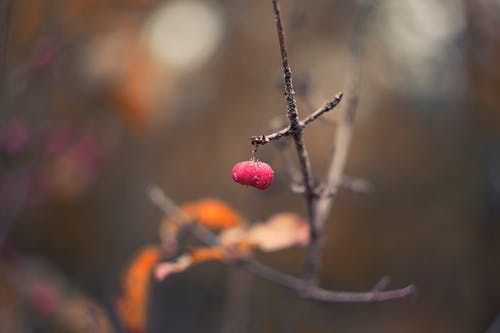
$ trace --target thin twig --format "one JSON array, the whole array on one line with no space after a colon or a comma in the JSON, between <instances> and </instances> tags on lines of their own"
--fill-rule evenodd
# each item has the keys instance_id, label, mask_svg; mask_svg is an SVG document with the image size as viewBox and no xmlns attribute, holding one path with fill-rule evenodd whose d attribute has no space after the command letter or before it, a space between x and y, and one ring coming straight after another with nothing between
<instances>
[{"instance_id":1,"label":"thin twig","mask_svg":"<svg viewBox=\"0 0 500 333\"><path fill-rule=\"evenodd\" d=\"M150 198L153 202L158 207L163 211L165 215L170 216L178 225L182 225L187 224L192 222L192 219L183 212L162 190L162 189L155 185L148 186L147 192ZM194 237L195 237L203 243L209 246L212 246L218 243L217 236L208 230L199 226L194 226L196 227L190 229Z\"/></svg>"},{"instance_id":2,"label":"thin twig","mask_svg":"<svg viewBox=\"0 0 500 333\"><path fill-rule=\"evenodd\" d=\"M363 3L355 25L355 29L351 42L351 60L347 82L347 90L346 88L347 101L344 105L343 113L339 115L339 121L334 140L335 150L330 163L322 193L316 201L315 212L315 219L313 225L314 229L321 234L325 223L330 213L331 208L336 192L342 185L344 169L346 163L351 140L355 114L359 98L360 74L362 55L362 44L365 34L369 14L375 6L375 2ZM319 275L321 243L313 241L308 248L305 259L310 275L315 277Z\"/></svg>"},{"instance_id":3,"label":"thin twig","mask_svg":"<svg viewBox=\"0 0 500 333\"><path fill-rule=\"evenodd\" d=\"M361 178L343 175L341 183L339 185L340 188L356 193L361 194L365 194L369 193L373 190L373 186L370 182L366 180ZM320 197L327 196L335 196L337 189L336 187L333 191L329 188L325 188L325 185L320 185L316 187L315 192L316 196ZM300 183L296 182L292 182L290 186L291 191L296 194L304 194L304 186Z\"/></svg>"},{"instance_id":4,"label":"thin twig","mask_svg":"<svg viewBox=\"0 0 500 333\"><path fill-rule=\"evenodd\" d=\"M340 92L334 98L330 100L326 103L322 107L318 109L301 121L299 121L299 126L302 130L310 123L317 119L325 113L330 111L334 109L340 102L344 93ZM281 139L283 137L292 135L293 133L291 126L289 126L280 130L267 135L264 135L251 137L251 145L263 145L270 141L277 140Z\"/></svg>"},{"instance_id":5,"label":"thin twig","mask_svg":"<svg viewBox=\"0 0 500 333\"><path fill-rule=\"evenodd\" d=\"M287 105L287 114L289 121L289 127L294 140L295 145L303 178L303 182L305 189L304 197L306 202L306 207L307 215L310 227L309 232L310 241L309 248L318 246L320 235L315 225L316 215L315 203L314 186L310 162L306 148L302 138L302 129L299 118L296 102L294 96L294 91L292 77L292 72L288 60L285 39L278 0L272 0L273 9L276 23L283 68L285 88L285 94ZM316 285L316 275L310 274L311 270L308 266L309 262L305 260L304 278L310 286Z\"/></svg>"},{"instance_id":6,"label":"thin twig","mask_svg":"<svg viewBox=\"0 0 500 333\"><path fill-rule=\"evenodd\" d=\"M306 126L311 122L315 120L325 113L331 110L337 106L340 102L342 98L343 94L339 92L333 99L329 101L322 107L311 114L311 115L306 118L301 122L301 126L304 128Z\"/></svg>"},{"instance_id":7,"label":"thin twig","mask_svg":"<svg viewBox=\"0 0 500 333\"><path fill-rule=\"evenodd\" d=\"M281 286L295 291L300 295L308 299L329 302L370 302L387 300L405 298L413 294L415 289L413 285L398 289L383 291L376 287L372 288L370 292L355 292L333 291L311 286L307 281L281 272L252 259L242 259L237 262L225 262L246 270L264 279ZM154 204L168 216L178 218L178 223L184 224L192 221L157 185L153 185L148 188L148 194ZM217 236L207 229L199 225L195 228L191 229L193 236L201 242L209 246L216 246L218 242ZM181 220L185 217L185 221Z\"/></svg>"},{"instance_id":8,"label":"thin twig","mask_svg":"<svg viewBox=\"0 0 500 333\"><path fill-rule=\"evenodd\" d=\"M272 133L267 135L255 136L251 137L251 144L254 145L263 145L270 141L277 140L285 136L288 136L292 134L290 127L287 127L283 129Z\"/></svg>"},{"instance_id":9,"label":"thin twig","mask_svg":"<svg viewBox=\"0 0 500 333\"><path fill-rule=\"evenodd\" d=\"M338 124L334 140L335 151L331 159L326 178L323 197L317 203L318 214L316 223L319 228L323 227L330 212L336 192L342 185L344 178L344 171L352 136L354 121L359 99L361 67L363 52L363 44L369 16L377 3L373 1L371 2L364 2L360 10L351 40L351 51L350 62L346 86L346 100L344 104L344 108L339 115Z\"/></svg>"}]
</instances>

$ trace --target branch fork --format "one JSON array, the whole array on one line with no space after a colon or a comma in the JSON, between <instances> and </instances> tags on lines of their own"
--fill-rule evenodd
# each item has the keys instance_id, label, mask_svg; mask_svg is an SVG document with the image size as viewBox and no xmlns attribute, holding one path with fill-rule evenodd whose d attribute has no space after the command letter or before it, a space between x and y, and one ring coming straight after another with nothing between
<instances>
[{"instance_id":1,"label":"branch fork","mask_svg":"<svg viewBox=\"0 0 500 333\"><path fill-rule=\"evenodd\" d=\"M297 126L293 127L290 125L280 130L267 135L253 136L250 141L252 145L264 145L270 141L277 140L292 135L298 134L297 132L301 131L309 124L319 118L324 114L334 109L340 102L342 99L344 93L340 92L334 98L330 100L322 107L315 111L303 120L298 122Z\"/></svg>"},{"instance_id":2,"label":"branch fork","mask_svg":"<svg viewBox=\"0 0 500 333\"><path fill-rule=\"evenodd\" d=\"M415 294L415 288L412 284L399 289L386 290L389 283L388 278L382 278L371 290L362 292L354 291L336 291L323 289L318 286L319 264L324 224L328 216L337 190L342 186L353 188L366 188L366 183L343 175L351 138L355 111L358 101L359 79L361 52L361 41L365 27L366 17L374 3L364 3L353 38L351 68L351 75L348 86L349 97L343 113L339 120L335 138L335 153L332 157L329 170L322 185L318 187L314 182L307 150L302 138L302 130L309 124L337 106L343 97L341 92L322 107L301 121L299 119L292 78L292 73L288 60L278 0L272 0L277 29L283 67L287 113L289 124L286 128L268 135L255 136L250 139L256 153L257 146L292 135L298 157L302 179L300 183L293 184L304 196L309 224L309 243L307 247L304 262L304 273L302 278L286 274L264 265L253 259L244 258L238 261L225 263L237 266L280 286L293 290L303 297L312 300L328 302L372 302L406 298ZM150 198L165 214L180 217L180 219L187 218L171 199L167 197L159 187L154 186L149 189ZM193 236L206 245L213 246L218 244L217 235L197 224L191 231Z\"/></svg>"}]
</instances>

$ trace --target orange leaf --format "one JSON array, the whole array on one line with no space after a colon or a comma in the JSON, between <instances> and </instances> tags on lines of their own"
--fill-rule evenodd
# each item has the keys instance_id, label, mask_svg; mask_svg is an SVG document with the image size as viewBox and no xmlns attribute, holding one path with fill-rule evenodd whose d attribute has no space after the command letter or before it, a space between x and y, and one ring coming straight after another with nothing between
<instances>
[{"instance_id":1,"label":"orange leaf","mask_svg":"<svg viewBox=\"0 0 500 333\"><path fill-rule=\"evenodd\" d=\"M226 228L236 226L242 222L240 215L229 206L223 202L216 199L207 198L198 201L185 204L181 207L184 213L191 218L197 220L200 224L210 228Z\"/></svg>"},{"instance_id":2,"label":"orange leaf","mask_svg":"<svg viewBox=\"0 0 500 333\"><path fill-rule=\"evenodd\" d=\"M151 273L154 265L159 260L161 253L159 246L148 246L141 249L130 262L122 277L122 294L118 299L116 305L117 312L125 327L131 331L140 331L145 329L146 314Z\"/></svg>"},{"instance_id":3,"label":"orange leaf","mask_svg":"<svg viewBox=\"0 0 500 333\"><path fill-rule=\"evenodd\" d=\"M151 60L145 52L139 48L132 51L130 63L118 84L113 89L110 96L110 100L120 113L127 124L135 131L141 133L148 125L157 103L156 97L155 85L159 80L157 72Z\"/></svg>"},{"instance_id":4,"label":"orange leaf","mask_svg":"<svg viewBox=\"0 0 500 333\"><path fill-rule=\"evenodd\" d=\"M224 255L222 249L218 248L211 248L205 247L203 248L199 248L194 250L190 253L193 259L193 262L197 263L198 262L210 260L218 260L223 259Z\"/></svg>"}]
</instances>

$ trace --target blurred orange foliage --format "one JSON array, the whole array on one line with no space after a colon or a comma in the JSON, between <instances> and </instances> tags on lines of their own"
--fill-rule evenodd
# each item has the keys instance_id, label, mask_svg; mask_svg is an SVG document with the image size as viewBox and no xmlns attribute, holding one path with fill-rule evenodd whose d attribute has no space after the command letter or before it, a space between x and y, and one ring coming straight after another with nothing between
<instances>
[{"instance_id":1,"label":"blurred orange foliage","mask_svg":"<svg viewBox=\"0 0 500 333\"><path fill-rule=\"evenodd\" d=\"M149 123L157 102L157 85L160 79L157 69L148 55L141 47L137 46L135 50L131 50L130 57L130 63L125 71L122 78L111 91L110 100L113 105L120 113L123 119L130 128L139 133L142 132Z\"/></svg>"},{"instance_id":2,"label":"blurred orange foliage","mask_svg":"<svg viewBox=\"0 0 500 333\"><path fill-rule=\"evenodd\" d=\"M149 290L151 274L153 267L159 260L161 253L160 247L156 246L146 246L140 250L130 262L128 267L123 274L122 287L123 288L121 297L117 300L116 305L117 312L124 326L131 332L144 332L146 321L146 314Z\"/></svg>"},{"instance_id":3,"label":"blurred orange foliage","mask_svg":"<svg viewBox=\"0 0 500 333\"><path fill-rule=\"evenodd\" d=\"M225 203L219 200L210 198L206 198L198 201L188 203L181 206L182 211L189 217L198 221L202 225L209 228L226 228L238 225L242 223L242 218L237 212Z\"/></svg>"},{"instance_id":4,"label":"blurred orange foliage","mask_svg":"<svg viewBox=\"0 0 500 333\"><path fill-rule=\"evenodd\" d=\"M199 248L195 249L190 253L194 263L209 260L218 260L223 259L224 255L224 253L222 249L218 248L211 248L205 247L203 248Z\"/></svg>"}]
</instances>

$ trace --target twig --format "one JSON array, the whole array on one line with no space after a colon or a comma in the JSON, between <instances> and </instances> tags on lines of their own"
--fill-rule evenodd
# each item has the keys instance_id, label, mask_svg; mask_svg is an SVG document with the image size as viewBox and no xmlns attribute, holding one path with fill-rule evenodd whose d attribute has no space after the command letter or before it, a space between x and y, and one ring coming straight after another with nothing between
<instances>
[{"instance_id":1,"label":"twig","mask_svg":"<svg viewBox=\"0 0 500 333\"><path fill-rule=\"evenodd\" d=\"M409 296L414 293L415 289L413 285L398 289L383 291L378 286L380 282L369 292L355 292L333 291L324 289L314 286L311 287L307 281L281 272L262 264L255 260L251 259L242 259L236 263L226 262L226 264L231 264L246 270L264 279L281 286L295 291L303 297L308 299L329 302L341 302L345 303L356 302L370 302L404 298ZM181 217L178 222L184 224L192 221L182 211L158 186L153 185L148 188L148 194L152 201L167 215L173 217ZM213 246L217 245L218 240L216 235L198 224L195 228L191 229L193 236L206 245ZM187 219L182 222L182 218Z\"/></svg>"},{"instance_id":2,"label":"twig","mask_svg":"<svg viewBox=\"0 0 500 333\"><path fill-rule=\"evenodd\" d=\"M302 139L302 128L300 125L296 101L294 97L294 90L292 78L292 72L288 60L284 34L280 11L277 0L272 0L273 9L276 23L283 68L285 87L285 94L287 105L287 114L289 121L289 129L290 133L293 137L299 161L300 168L302 173L303 181L305 188L305 193L307 214L311 225L315 218L315 214L313 206L313 193L314 187L311 167L306 147ZM318 235L310 235L315 239Z\"/></svg>"},{"instance_id":3,"label":"twig","mask_svg":"<svg viewBox=\"0 0 500 333\"><path fill-rule=\"evenodd\" d=\"M306 126L311 122L315 120L325 113L335 108L340 102L342 98L343 94L339 92L333 99L329 101L321 108L312 113L311 115L304 119L301 123L302 129Z\"/></svg>"},{"instance_id":4,"label":"twig","mask_svg":"<svg viewBox=\"0 0 500 333\"><path fill-rule=\"evenodd\" d=\"M309 123L310 123L317 119L325 113L330 111L334 109L340 102L342 98L343 94L340 92L332 99L325 104L325 105L318 109L301 121L300 120L298 125L302 131ZM281 139L283 137L292 135L293 133L291 126L289 126L280 130L267 135L264 135L251 137L251 145L263 145L270 141Z\"/></svg>"},{"instance_id":5,"label":"twig","mask_svg":"<svg viewBox=\"0 0 500 333\"><path fill-rule=\"evenodd\" d=\"M310 162L305 145L302 139L302 128L299 121L297 107L295 99L292 78L292 72L288 60L284 34L278 0L272 0L273 9L275 18L283 67L285 87L285 94L287 105L287 113L290 125L289 127L294 140L296 149L303 178L303 182L305 189L304 196L306 204L307 215L310 227L309 230L309 237L310 241L307 252L314 248L319 248L320 234L316 226L316 211L315 204L314 186ZM315 269L309 266L313 263L309 260L305 260L304 265L304 279L310 288L316 284L317 275Z\"/></svg>"},{"instance_id":6,"label":"twig","mask_svg":"<svg viewBox=\"0 0 500 333\"><path fill-rule=\"evenodd\" d=\"M343 175L341 183L339 185L340 188L348 190L355 193L364 194L371 192L374 186L367 180L361 178ZM316 186L315 192L316 196L320 197L325 196L333 196L336 194L337 188L333 189L327 188L323 185ZM297 182L291 182L290 188L294 194L304 194L304 186Z\"/></svg>"},{"instance_id":7,"label":"twig","mask_svg":"<svg viewBox=\"0 0 500 333\"><path fill-rule=\"evenodd\" d=\"M362 44L365 33L368 17L376 2L363 3L355 25L355 29L351 42L351 60L349 72L349 76L347 80L347 101L344 105L343 113L339 115L339 121L334 140L335 150L330 163L322 193L316 201L315 212L315 219L313 223L313 227L317 233L322 233L326 220L329 215L336 191L341 187L343 179L344 168L346 163L351 140L355 114L359 98L360 74L362 55ZM318 276L320 264L320 256L321 244L312 242L308 248L305 259L306 267L311 270L309 274L314 277Z\"/></svg>"},{"instance_id":8,"label":"twig","mask_svg":"<svg viewBox=\"0 0 500 333\"><path fill-rule=\"evenodd\" d=\"M334 140L335 151L331 159L326 178L323 198L319 200L317 205L318 213L316 222L319 229L323 227L330 212L337 189L341 186L344 180L343 174L350 146L356 110L359 102L360 76L363 51L362 47L369 16L375 7L376 1L362 3L361 10L358 16L351 42L351 53L350 62L347 80L346 101L344 104L344 108L339 115L338 124Z\"/></svg>"},{"instance_id":9,"label":"twig","mask_svg":"<svg viewBox=\"0 0 500 333\"><path fill-rule=\"evenodd\" d=\"M290 149L288 149L289 144L289 140L275 140L274 145L276 149L280 155L283 162L283 166L284 170L288 177L290 184L300 184L302 175L295 162L292 157ZM278 129L283 126L284 121L276 118L271 123L271 129L274 130Z\"/></svg>"},{"instance_id":10,"label":"twig","mask_svg":"<svg viewBox=\"0 0 500 333\"><path fill-rule=\"evenodd\" d=\"M179 225L183 225L192 222L192 219L183 212L173 201L173 200L166 196L162 189L155 185L148 186L147 192L151 200L168 216L169 216L175 220L173 221ZM194 227L190 229L190 230L194 237L210 247L218 243L217 236L208 230L199 226Z\"/></svg>"}]
</instances>

